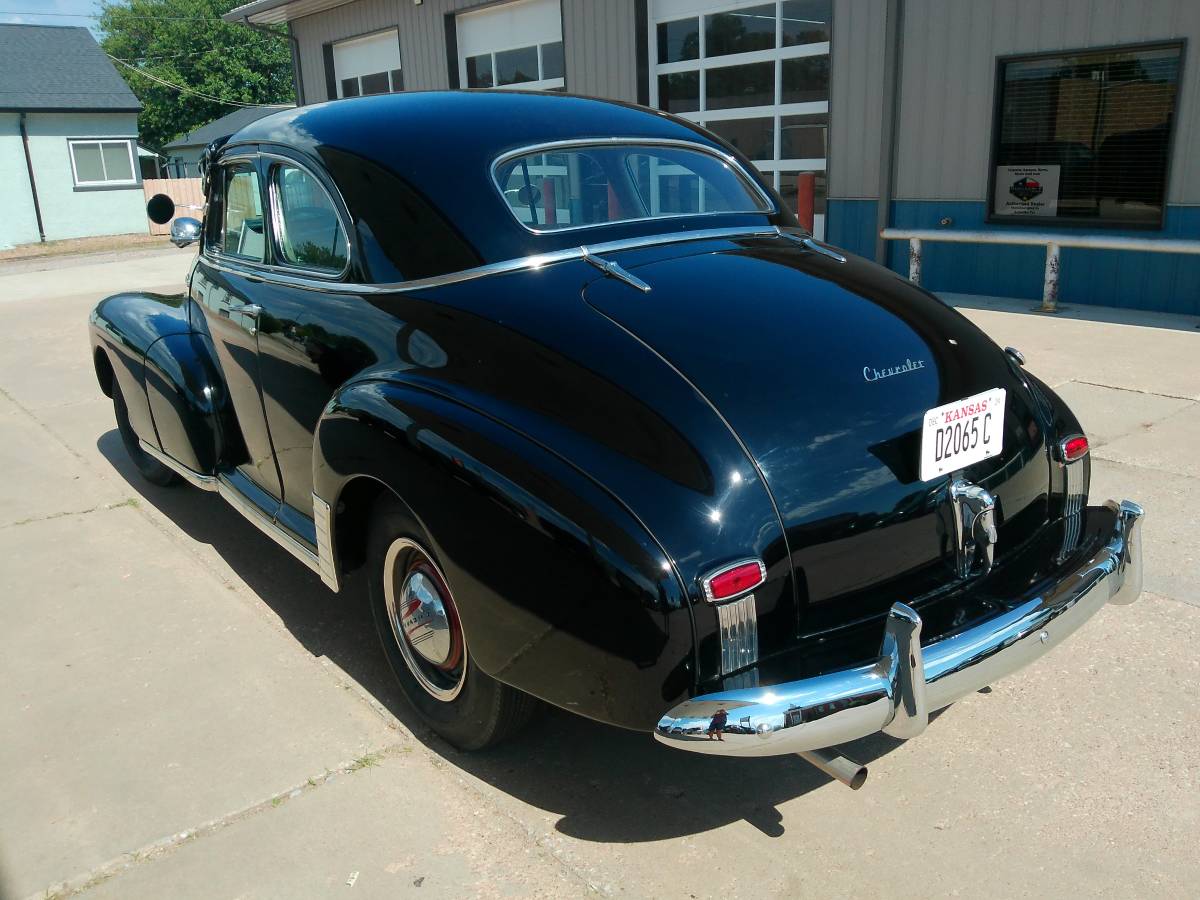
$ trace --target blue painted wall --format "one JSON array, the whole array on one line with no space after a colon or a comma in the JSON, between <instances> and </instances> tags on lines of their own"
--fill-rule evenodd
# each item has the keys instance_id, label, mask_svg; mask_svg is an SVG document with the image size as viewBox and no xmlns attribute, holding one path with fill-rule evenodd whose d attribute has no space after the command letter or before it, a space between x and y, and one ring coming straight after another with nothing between
<instances>
[{"instance_id":1,"label":"blue painted wall","mask_svg":"<svg viewBox=\"0 0 1200 900\"><path fill-rule=\"evenodd\" d=\"M1063 248L1059 299L1065 304L1113 306L1200 316L1200 256ZM1041 299L1045 253L1042 247L927 243L924 247L923 284L930 290L1037 299ZM903 201L892 202L891 225L900 228L939 229L942 217L954 219L950 229L1029 231L1022 227L985 223L986 203L971 201ZM826 233L830 243L873 259L876 200L829 200ZM1070 229L1073 234L1124 234L1128 236L1200 239L1200 206L1169 206L1163 230ZM899 240L889 245L888 266L899 273L908 273L907 244Z\"/></svg>"}]
</instances>

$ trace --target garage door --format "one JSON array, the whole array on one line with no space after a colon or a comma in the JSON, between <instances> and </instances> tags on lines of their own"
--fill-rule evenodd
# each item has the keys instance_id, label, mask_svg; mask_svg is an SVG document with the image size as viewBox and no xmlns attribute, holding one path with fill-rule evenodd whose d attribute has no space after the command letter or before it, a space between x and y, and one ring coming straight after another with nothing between
<instances>
[{"instance_id":1,"label":"garage door","mask_svg":"<svg viewBox=\"0 0 1200 900\"><path fill-rule=\"evenodd\" d=\"M664 0L652 0L650 7L651 105L700 123L737 147L773 182L787 203L795 210L802 173L814 173L814 231L819 238L824 236L826 145L829 110L830 52L832 0Z\"/></svg>"},{"instance_id":2,"label":"garage door","mask_svg":"<svg viewBox=\"0 0 1200 900\"><path fill-rule=\"evenodd\" d=\"M458 15L456 19L456 38L458 47L460 85L470 88L502 87L537 90L563 90L565 85L560 0L520 0Z\"/></svg>"},{"instance_id":3,"label":"garage door","mask_svg":"<svg viewBox=\"0 0 1200 900\"><path fill-rule=\"evenodd\" d=\"M334 43L332 48L336 88L338 98L403 91L403 82L398 34L396 28Z\"/></svg>"}]
</instances>

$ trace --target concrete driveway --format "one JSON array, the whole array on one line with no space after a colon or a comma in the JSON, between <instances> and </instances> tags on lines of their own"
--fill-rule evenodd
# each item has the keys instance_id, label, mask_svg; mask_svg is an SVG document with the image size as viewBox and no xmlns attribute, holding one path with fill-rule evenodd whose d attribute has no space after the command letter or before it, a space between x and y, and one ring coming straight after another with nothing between
<instances>
[{"instance_id":1,"label":"concrete driveway","mask_svg":"<svg viewBox=\"0 0 1200 900\"><path fill-rule=\"evenodd\" d=\"M1022 348L1030 366L1075 404L1094 440L1094 498L1129 497L1145 504L1146 594L1132 607L1104 609L1088 627L1039 663L944 712L913 742L869 738L845 749L872 768L866 787L855 794L793 758L735 761L680 754L649 739L552 711L509 745L477 756L457 754L418 728L391 682L358 591L336 596L212 494L140 483L124 455L108 401L95 385L84 332L87 312L103 294L125 288L180 290L189 251L0 265L0 896L177 897L688 897L1193 896L1200 881L1200 657L1200 453L1200 333L1190 319L1103 312L1047 318L1028 313L1031 304L959 298L968 314L1000 342Z\"/></svg>"}]
</instances>

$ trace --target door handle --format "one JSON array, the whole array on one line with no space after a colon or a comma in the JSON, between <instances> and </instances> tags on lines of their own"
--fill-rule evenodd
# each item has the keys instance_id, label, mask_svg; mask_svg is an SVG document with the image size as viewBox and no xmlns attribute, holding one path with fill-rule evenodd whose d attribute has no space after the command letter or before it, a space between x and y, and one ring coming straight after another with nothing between
<instances>
[{"instance_id":1,"label":"door handle","mask_svg":"<svg viewBox=\"0 0 1200 900\"><path fill-rule=\"evenodd\" d=\"M244 303L245 304L231 305L228 306L228 312L244 315L249 317L256 318L262 313L262 307L256 304Z\"/></svg>"}]
</instances>

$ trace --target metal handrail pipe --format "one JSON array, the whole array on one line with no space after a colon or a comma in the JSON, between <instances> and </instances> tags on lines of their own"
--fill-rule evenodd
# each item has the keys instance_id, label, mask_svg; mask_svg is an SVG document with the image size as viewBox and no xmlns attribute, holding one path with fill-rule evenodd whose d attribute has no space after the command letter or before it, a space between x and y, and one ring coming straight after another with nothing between
<instances>
[{"instance_id":1,"label":"metal handrail pipe","mask_svg":"<svg viewBox=\"0 0 1200 900\"><path fill-rule=\"evenodd\" d=\"M1200 240L1164 239L1107 235L1086 235L1017 231L975 231L940 229L906 229L889 227L880 231L884 240L913 240L958 243L983 243L1013 245L1043 245L1055 244L1061 247L1091 249L1190 254L1200 255Z\"/></svg>"},{"instance_id":2,"label":"metal handrail pipe","mask_svg":"<svg viewBox=\"0 0 1200 900\"><path fill-rule=\"evenodd\" d=\"M880 230L880 237L885 240L909 240L909 281L919 285L922 278L923 242L966 243L1034 246L1045 245L1046 251L1041 312L1058 312L1060 257L1061 247L1101 250L1124 250L1128 251L1200 255L1200 240L1142 238L1117 235L1093 235L1052 233L1028 231L982 231L890 228Z\"/></svg>"}]
</instances>

